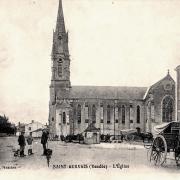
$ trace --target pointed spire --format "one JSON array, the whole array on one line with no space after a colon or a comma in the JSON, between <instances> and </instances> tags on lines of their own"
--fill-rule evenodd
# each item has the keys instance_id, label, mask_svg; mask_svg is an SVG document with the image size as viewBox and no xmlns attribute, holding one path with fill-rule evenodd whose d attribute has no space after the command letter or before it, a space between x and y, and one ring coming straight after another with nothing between
<instances>
[{"instance_id":1,"label":"pointed spire","mask_svg":"<svg viewBox=\"0 0 180 180\"><path fill-rule=\"evenodd\" d=\"M53 29L53 38L52 49L51 56L53 57L55 54L57 50L56 48L55 39L55 34L54 36L55 33Z\"/></svg>"},{"instance_id":2,"label":"pointed spire","mask_svg":"<svg viewBox=\"0 0 180 180\"><path fill-rule=\"evenodd\" d=\"M66 32L65 29L64 17L62 4L62 0L59 0L59 5L57 18L56 27L56 32L61 33L65 33Z\"/></svg>"},{"instance_id":3,"label":"pointed spire","mask_svg":"<svg viewBox=\"0 0 180 180\"><path fill-rule=\"evenodd\" d=\"M168 68L167 73L167 75L170 75L170 72Z\"/></svg>"}]
</instances>

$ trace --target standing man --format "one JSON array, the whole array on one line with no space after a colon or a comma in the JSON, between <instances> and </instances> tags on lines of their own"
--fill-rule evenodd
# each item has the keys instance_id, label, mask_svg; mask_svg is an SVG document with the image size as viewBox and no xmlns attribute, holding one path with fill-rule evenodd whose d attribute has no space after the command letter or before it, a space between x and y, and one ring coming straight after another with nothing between
<instances>
[{"instance_id":1,"label":"standing man","mask_svg":"<svg viewBox=\"0 0 180 180\"><path fill-rule=\"evenodd\" d=\"M31 131L28 137L27 137L28 151L28 155L32 155L33 154L32 150L32 146L33 140L32 133Z\"/></svg>"},{"instance_id":2,"label":"standing man","mask_svg":"<svg viewBox=\"0 0 180 180\"><path fill-rule=\"evenodd\" d=\"M43 154L41 155L46 155L46 148L47 150L46 143L47 145L48 135L49 135L48 131L44 130L43 131L41 139L41 143L43 146Z\"/></svg>"},{"instance_id":3,"label":"standing man","mask_svg":"<svg viewBox=\"0 0 180 180\"><path fill-rule=\"evenodd\" d=\"M121 142L123 142L124 136L121 130L120 133Z\"/></svg>"},{"instance_id":4,"label":"standing man","mask_svg":"<svg viewBox=\"0 0 180 180\"><path fill-rule=\"evenodd\" d=\"M21 132L21 135L19 136L18 141L20 148L20 157L22 157L26 156L24 153L25 145L26 145L25 141L24 132Z\"/></svg>"}]
</instances>

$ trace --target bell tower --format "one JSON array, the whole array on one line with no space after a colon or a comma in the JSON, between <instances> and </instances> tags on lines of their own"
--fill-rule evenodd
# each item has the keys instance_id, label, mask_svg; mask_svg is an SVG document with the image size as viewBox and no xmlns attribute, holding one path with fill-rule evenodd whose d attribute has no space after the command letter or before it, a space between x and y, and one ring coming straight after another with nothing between
<instances>
[{"instance_id":1,"label":"bell tower","mask_svg":"<svg viewBox=\"0 0 180 180\"><path fill-rule=\"evenodd\" d=\"M56 28L54 32L53 30L53 40L51 58L52 62L52 66L51 87L50 85L51 90L49 91L55 91L51 93L54 97L52 97L52 101L53 99L53 98L57 97L57 93L60 97L62 94L64 98L64 93L67 94L70 87L71 87L70 78L70 61L68 43L68 32L66 32L63 10L62 5L62 0L59 0L59 5L57 17ZM58 93L58 91L62 91L60 92Z\"/></svg>"},{"instance_id":2,"label":"bell tower","mask_svg":"<svg viewBox=\"0 0 180 180\"><path fill-rule=\"evenodd\" d=\"M52 61L51 70L52 71L51 78L50 91L49 112L49 122L50 130L52 134L56 134L56 132L52 132L56 129L55 127L57 123L56 124L56 120L57 114L56 116L57 110L58 100L68 99L71 86L70 79L70 58L68 44L68 32L66 31L64 17L63 9L62 4L62 0L59 0L59 4L57 18L56 27L54 31L53 29L53 39L51 57L51 63Z\"/></svg>"},{"instance_id":3,"label":"bell tower","mask_svg":"<svg viewBox=\"0 0 180 180\"><path fill-rule=\"evenodd\" d=\"M62 81L66 87L70 87L70 61L69 57L68 38L68 32L66 32L64 18L63 10L62 6L62 2L63 1L59 0L59 5L57 18L56 27L55 31L53 31L53 41L51 58L52 60L52 81Z\"/></svg>"}]
</instances>

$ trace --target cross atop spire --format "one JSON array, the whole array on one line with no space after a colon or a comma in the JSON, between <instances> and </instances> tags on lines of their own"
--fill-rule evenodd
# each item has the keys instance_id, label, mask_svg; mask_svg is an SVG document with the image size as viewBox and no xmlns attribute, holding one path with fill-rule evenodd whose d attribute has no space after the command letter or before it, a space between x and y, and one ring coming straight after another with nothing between
<instances>
[{"instance_id":1,"label":"cross atop spire","mask_svg":"<svg viewBox=\"0 0 180 180\"><path fill-rule=\"evenodd\" d=\"M57 18L56 27L56 32L61 33L65 33L66 32L65 28L64 17L62 4L62 0L59 0L59 5Z\"/></svg>"}]
</instances>

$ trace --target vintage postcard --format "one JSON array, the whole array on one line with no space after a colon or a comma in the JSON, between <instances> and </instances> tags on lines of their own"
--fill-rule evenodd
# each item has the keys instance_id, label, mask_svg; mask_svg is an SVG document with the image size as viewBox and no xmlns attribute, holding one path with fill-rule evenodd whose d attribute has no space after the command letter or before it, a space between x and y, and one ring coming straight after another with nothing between
<instances>
[{"instance_id":1,"label":"vintage postcard","mask_svg":"<svg viewBox=\"0 0 180 180\"><path fill-rule=\"evenodd\" d=\"M11 179L83 179L147 179L158 178L173 179L178 177L180 172L180 52L180 2L175 0L55 0L0 0L0 130L0 178Z\"/></svg>"}]
</instances>

